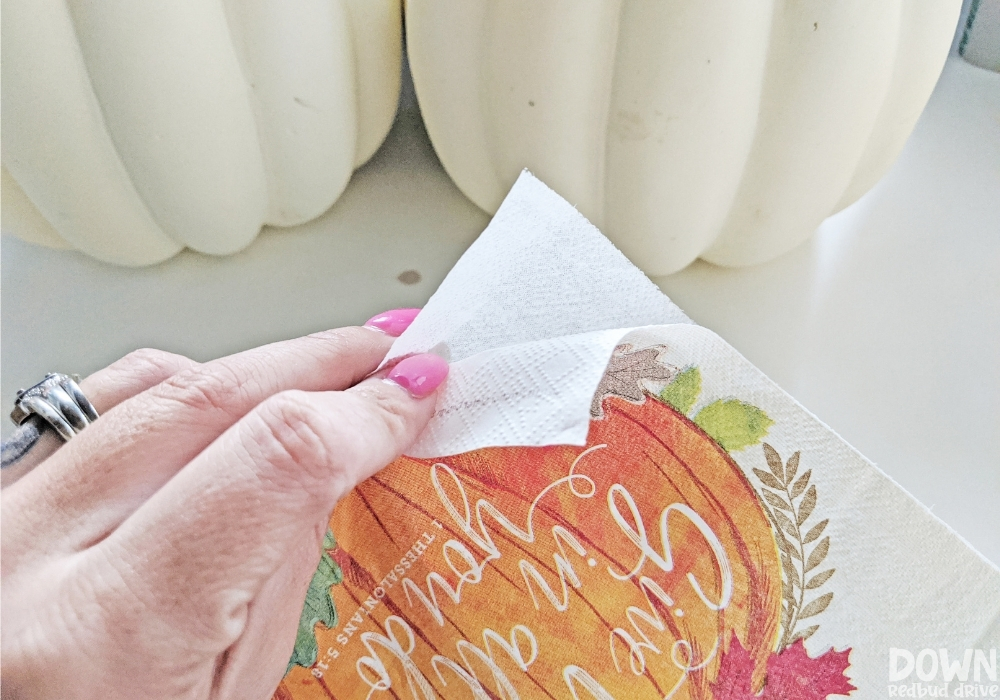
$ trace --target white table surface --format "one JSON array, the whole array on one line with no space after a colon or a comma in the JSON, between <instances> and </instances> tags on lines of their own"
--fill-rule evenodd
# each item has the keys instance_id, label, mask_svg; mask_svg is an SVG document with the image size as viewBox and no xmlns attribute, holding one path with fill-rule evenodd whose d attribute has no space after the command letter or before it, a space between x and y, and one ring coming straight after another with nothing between
<instances>
[{"instance_id":1,"label":"white table surface","mask_svg":"<svg viewBox=\"0 0 1000 700\"><path fill-rule=\"evenodd\" d=\"M884 179L858 203L825 222L813 240L770 264L748 269L725 269L698 262L682 272L655 281L696 320L719 333L791 394L875 462L993 562L1000 562L1000 76L951 59L927 108L898 162ZM114 268L73 253L46 250L3 236L0 371L3 406L11 406L16 389L33 383L48 371L89 373L137 347L155 346L203 360L278 339L360 321L386 308L421 305L489 219L457 191L435 159L411 95L404 95L398 120L378 155L355 175L343 197L322 218L291 230L266 230L248 250L224 259L185 252L161 266L144 269ZM422 281L405 285L397 277L415 269Z\"/></svg>"}]
</instances>

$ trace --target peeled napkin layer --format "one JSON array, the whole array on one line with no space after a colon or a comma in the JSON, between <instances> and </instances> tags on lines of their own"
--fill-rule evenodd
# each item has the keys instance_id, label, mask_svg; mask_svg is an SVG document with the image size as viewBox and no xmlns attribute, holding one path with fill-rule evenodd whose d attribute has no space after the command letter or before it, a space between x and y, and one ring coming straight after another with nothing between
<instances>
[{"instance_id":1,"label":"peeled napkin layer","mask_svg":"<svg viewBox=\"0 0 1000 700\"><path fill-rule=\"evenodd\" d=\"M691 322L689 318L572 206L528 172L524 170L484 233L464 254L412 324L393 344L386 361L418 352L437 351L453 363L432 422L407 453L415 457L444 456L489 446L585 444L591 399L617 343L634 327Z\"/></svg>"}]
</instances>

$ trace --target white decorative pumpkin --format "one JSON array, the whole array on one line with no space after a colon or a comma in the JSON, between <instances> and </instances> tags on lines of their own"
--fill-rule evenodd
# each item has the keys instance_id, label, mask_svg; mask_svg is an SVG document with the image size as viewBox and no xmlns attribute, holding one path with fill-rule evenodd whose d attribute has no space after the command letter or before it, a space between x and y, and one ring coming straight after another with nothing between
<instances>
[{"instance_id":1,"label":"white decorative pumpkin","mask_svg":"<svg viewBox=\"0 0 1000 700\"><path fill-rule=\"evenodd\" d=\"M172 0L163 3L150 0L2 0L2 139L4 229L38 243L74 247L102 260L127 265L151 264L169 257L185 246L210 254L229 254L249 245L264 224L288 226L319 216L339 197L354 170L375 152L391 125L398 99L401 53L401 16L399 0Z\"/></svg>"},{"instance_id":2,"label":"white decorative pumpkin","mask_svg":"<svg viewBox=\"0 0 1000 700\"><path fill-rule=\"evenodd\" d=\"M421 111L436 152L458 187L483 210L494 212L521 169L527 167L601 227L633 261L650 274L666 274L682 268L699 256L722 265L748 265L768 260L803 242L825 217L855 201L877 181L897 156L928 98L945 61L961 7L959 0L520 0L406 0L406 25L409 59Z\"/></svg>"}]
</instances>

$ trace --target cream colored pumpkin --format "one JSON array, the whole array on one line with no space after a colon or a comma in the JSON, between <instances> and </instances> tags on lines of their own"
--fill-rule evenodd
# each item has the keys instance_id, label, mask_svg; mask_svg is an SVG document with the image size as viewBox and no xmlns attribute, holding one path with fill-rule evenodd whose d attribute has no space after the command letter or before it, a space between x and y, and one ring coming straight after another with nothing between
<instances>
[{"instance_id":1,"label":"cream colored pumpkin","mask_svg":"<svg viewBox=\"0 0 1000 700\"><path fill-rule=\"evenodd\" d=\"M38 243L74 247L102 260L127 265L151 264L169 257L185 246L210 254L230 254L250 244L264 223L287 227L323 213L341 194L354 169L372 155L389 130L398 99L401 52L400 0L246 0L153 2L149 0L2 0L2 96L4 229Z\"/></svg>"},{"instance_id":2,"label":"cream colored pumpkin","mask_svg":"<svg viewBox=\"0 0 1000 700\"><path fill-rule=\"evenodd\" d=\"M944 65L962 0L760 0L406 0L406 25L409 59L422 114L437 154L459 188L483 210L494 212L521 169L527 167L599 225L633 261L650 274L665 274L682 268L699 256L722 265L747 265L769 260L802 242L828 216L856 200L887 171L913 127Z\"/></svg>"}]
</instances>

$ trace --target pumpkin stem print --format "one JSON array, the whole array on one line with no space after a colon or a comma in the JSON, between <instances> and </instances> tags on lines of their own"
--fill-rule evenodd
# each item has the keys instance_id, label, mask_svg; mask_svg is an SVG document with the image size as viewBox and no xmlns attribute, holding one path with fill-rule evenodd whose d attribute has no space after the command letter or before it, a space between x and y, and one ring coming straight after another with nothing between
<instances>
[{"instance_id":1,"label":"pumpkin stem print","mask_svg":"<svg viewBox=\"0 0 1000 700\"><path fill-rule=\"evenodd\" d=\"M702 401L702 375L697 367L673 367L662 360L666 347L618 347L594 397L586 446L491 447L437 459L401 458L359 486L336 507L329 524L337 539L311 585L292 661L275 697L284 700L315 698L501 698L729 700L756 697L810 700L853 691L846 673L850 650L810 656L803 643L817 630L813 620L829 606L833 594L813 595L833 574L832 568L815 574L830 548L825 521L811 525L818 494L808 471L798 476L799 452L784 462L764 439L773 423L764 411L734 397ZM745 472L731 454L763 448L769 471Z\"/></svg>"}]
</instances>

